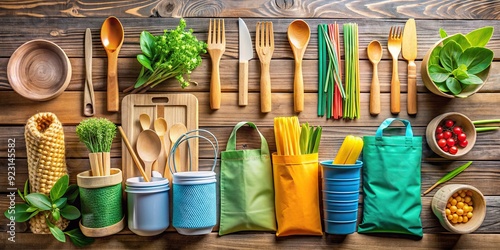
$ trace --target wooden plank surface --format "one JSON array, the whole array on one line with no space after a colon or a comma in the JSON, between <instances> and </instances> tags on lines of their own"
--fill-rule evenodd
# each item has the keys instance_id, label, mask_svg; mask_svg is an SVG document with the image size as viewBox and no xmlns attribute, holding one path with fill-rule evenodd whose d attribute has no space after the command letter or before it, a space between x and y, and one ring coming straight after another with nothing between
<instances>
[{"instance_id":1,"label":"wooden plank surface","mask_svg":"<svg viewBox=\"0 0 500 250\"><path fill-rule=\"evenodd\" d=\"M85 75L84 64L84 28L91 28L93 35L93 80L96 93L96 116L108 118L117 124L121 124L121 113L107 113L105 106L107 60L98 35L104 18L111 15L119 17L125 29L125 41L120 53L118 74L121 91L134 83L141 67L135 58L140 51L139 34L143 29L158 34L177 25L179 16L186 18L188 25L200 40L207 40L208 18L225 17L227 46L221 62L222 106L217 112L209 109L209 88L211 64L208 54L204 55L202 64L193 72L191 79L199 83L182 90L175 80L170 80L147 93L193 93L199 100L199 126L214 133L223 150L233 126L239 121L248 120L256 123L268 141L271 151L275 151L273 117L297 115L293 111L293 56L286 34L289 23L297 18L304 18L311 27L311 40L306 52L303 66L306 97L305 111L299 114L300 121L325 127L320 149L320 160L334 158L346 134L373 135L378 125L387 117L395 117L389 113L391 62L387 49L387 38L390 26L403 26L409 16L416 19L418 38L417 69L418 116L406 115L406 62L400 57L399 65L402 111L398 117L411 120L416 135L423 136L422 191L452 169L470 160L474 161L472 166L450 182L472 185L483 191L488 205L486 221L474 234L460 236L446 233L430 210L430 202L437 189L422 198L422 218L425 235L422 240L412 240L393 236L377 237L355 234L347 236L299 237L276 238L272 233L241 233L220 237L214 233L204 237L186 237L171 231L154 237L138 237L127 229L114 236L99 239L89 248L124 249L163 249L167 247L189 249L249 249L254 248L277 249L306 248L385 249L389 248L434 249L464 248L475 249L496 249L500 243L500 131L479 134L474 150L458 161L444 160L431 151L425 141L425 129L428 122L441 113L455 111L463 113L473 120L499 118L498 105L500 101L500 2L492 0L472 1L387 1L383 0L311 1L273 0L235 1L223 0L217 1L191 0L98 1L94 0L71 1L9 0L0 2L0 176L0 196L5 197L15 188L21 188L28 176L24 138L24 125L29 117L40 111L53 111L64 124L67 163L71 183L76 183L76 174L90 169L85 146L79 142L74 127L84 118L81 107ZM486 25L493 25L496 31L487 47L494 51L495 57L487 85L478 93L466 99L449 99L438 97L427 90L421 79L419 70L422 59L430 46L439 40L439 28L443 28L450 34L460 32L465 33ZM342 23L355 22L359 25L361 100L361 118L353 121L335 121L316 116L317 82L317 24L335 22ZM51 101L35 102L24 99L13 91L7 79L6 67L10 56L19 45L34 38L43 38L54 42L64 49L71 61L73 73L70 85L63 95ZM237 106L238 86L238 34L237 17L243 17L254 40L256 22L265 20L274 21L275 47L271 68L273 111L268 114L260 114L259 99L260 64L256 52L249 63L249 107ZM51 236L31 234L25 222L16 225L16 243L7 243L7 221L3 216L0 220L0 238L8 249L58 248L71 249L73 245L59 243ZM366 56L366 45L374 39L379 40L385 49L379 68L383 112L377 116L368 115L368 101L372 67ZM6 177L8 173L7 143L9 139L16 139L16 181L12 187ZM258 148L259 142L253 130L242 128L238 137L238 148ZM200 169L208 169L212 163L210 146L200 141L199 156ZM122 165L121 139L119 135L113 142L111 155L113 167ZM10 204L7 198L0 198L0 211L5 211ZM358 218L362 218L363 199L361 194ZM120 93L121 99L128 94Z\"/></svg>"}]
</instances>

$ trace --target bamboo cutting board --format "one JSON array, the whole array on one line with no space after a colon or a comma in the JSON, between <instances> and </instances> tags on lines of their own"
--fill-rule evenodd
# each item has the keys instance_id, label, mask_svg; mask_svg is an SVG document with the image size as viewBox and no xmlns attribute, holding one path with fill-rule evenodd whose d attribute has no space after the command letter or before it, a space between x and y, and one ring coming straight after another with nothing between
<instances>
[{"instance_id":1,"label":"bamboo cutting board","mask_svg":"<svg viewBox=\"0 0 500 250\"><path fill-rule=\"evenodd\" d=\"M165 169L166 157L170 150L169 130L175 123L181 123L185 125L188 131L198 129L198 100L193 94L132 94L125 97L122 102L122 127L137 155L136 144L138 135L142 130L139 121L140 114L147 113L151 119L151 124L150 129L154 129L154 120L159 117L163 117L167 122L168 127L164 138L167 149L162 151L158 160L158 171L163 175ZM122 141L122 169L124 176L124 182L131 177L141 176L134 163L124 143ZM190 139L189 142L192 165L191 171L198 171L198 139ZM188 162L188 154L187 143L183 142L177 150L181 152L181 158L180 162ZM181 166L177 165L177 171L187 171L187 166Z\"/></svg>"}]
</instances>

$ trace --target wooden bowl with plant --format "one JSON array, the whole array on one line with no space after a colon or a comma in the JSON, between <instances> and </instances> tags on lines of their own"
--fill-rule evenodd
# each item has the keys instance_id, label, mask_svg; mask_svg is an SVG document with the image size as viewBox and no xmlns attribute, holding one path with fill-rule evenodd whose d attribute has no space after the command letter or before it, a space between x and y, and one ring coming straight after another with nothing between
<instances>
[{"instance_id":1,"label":"wooden bowl with plant","mask_svg":"<svg viewBox=\"0 0 500 250\"><path fill-rule=\"evenodd\" d=\"M428 51L424 57L421 68L421 75L425 86L433 93L437 95L449 98L465 98L479 91L485 84L489 75L491 63L493 59L494 55L493 51L485 47L489 41L493 34L493 26L487 26L475 30L465 35L458 33L453 35L449 35L442 29L440 29L440 35L442 39L433 45Z\"/></svg>"}]
</instances>

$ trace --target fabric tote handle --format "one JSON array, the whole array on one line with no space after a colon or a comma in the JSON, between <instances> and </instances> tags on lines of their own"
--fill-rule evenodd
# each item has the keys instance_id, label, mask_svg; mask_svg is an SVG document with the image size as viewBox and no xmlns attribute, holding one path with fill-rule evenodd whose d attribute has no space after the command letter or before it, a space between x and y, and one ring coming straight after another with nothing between
<instances>
[{"instance_id":1,"label":"fabric tote handle","mask_svg":"<svg viewBox=\"0 0 500 250\"><path fill-rule=\"evenodd\" d=\"M383 135L383 130L389 127L392 123L393 122L397 120L398 121L402 122L406 127L406 131L405 135L406 137L411 139L413 137L413 133L411 125L409 121L404 119L398 118L386 118L388 119L384 120L378 128L375 135L377 138L381 138Z\"/></svg>"},{"instance_id":2,"label":"fabric tote handle","mask_svg":"<svg viewBox=\"0 0 500 250\"><path fill-rule=\"evenodd\" d=\"M252 122L248 122L242 121L244 122L240 122L234 127L232 132L228 140L226 148L226 151L235 150L236 150L236 134L239 128L240 128L245 125L248 125L253 128L256 129L260 136L261 140L261 154L264 155L270 155L268 146L267 141L265 138L258 129L256 125Z\"/></svg>"}]
</instances>

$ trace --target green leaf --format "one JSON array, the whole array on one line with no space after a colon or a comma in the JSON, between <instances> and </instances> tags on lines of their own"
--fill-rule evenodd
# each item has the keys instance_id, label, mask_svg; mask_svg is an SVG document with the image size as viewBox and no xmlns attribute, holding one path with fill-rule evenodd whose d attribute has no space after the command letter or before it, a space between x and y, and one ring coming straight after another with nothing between
<instances>
[{"instance_id":1,"label":"green leaf","mask_svg":"<svg viewBox=\"0 0 500 250\"><path fill-rule=\"evenodd\" d=\"M14 209L12 210L7 210L4 212L4 216L10 220L12 216L13 217L14 217L15 222L23 222L28 221L31 215L31 212L27 212L30 206L28 204L22 203L20 204L16 204Z\"/></svg>"},{"instance_id":2,"label":"green leaf","mask_svg":"<svg viewBox=\"0 0 500 250\"><path fill-rule=\"evenodd\" d=\"M30 206L27 210L26 208L26 212L32 213L33 212L39 209L36 207Z\"/></svg>"},{"instance_id":3,"label":"green leaf","mask_svg":"<svg viewBox=\"0 0 500 250\"><path fill-rule=\"evenodd\" d=\"M142 31L140 35L140 47L144 55L148 57L146 58L152 58L154 54L155 41L154 36L150 33L146 31Z\"/></svg>"},{"instance_id":4,"label":"green leaf","mask_svg":"<svg viewBox=\"0 0 500 250\"><path fill-rule=\"evenodd\" d=\"M436 83L445 82L446 80L450 75L449 71L443 68L438 65L430 65L429 67L429 71L431 79Z\"/></svg>"},{"instance_id":5,"label":"green leaf","mask_svg":"<svg viewBox=\"0 0 500 250\"><path fill-rule=\"evenodd\" d=\"M53 186L50 191L50 199L53 201L55 201L62 197L65 193L68 187L69 183L69 176L67 175L63 175L63 176L58 179L58 180Z\"/></svg>"},{"instance_id":6,"label":"green leaf","mask_svg":"<svg viewBox=\"0 0 500 250\"><path fill-rule=\"evenodd\" d=\"M30 193L24 198L26 198L28 203L38 208L43 211L46 211L51 209L52 208L50 200L46 195L38 193Z\"/></svg>"},{"instance_id":7,"label":"green leaf","mask_svg":"<svg viewBox=\"0 0 500 250\"><path fill-rule=\"evenodd\" d=\"M46 223L49 228L49 229L52 234L58 241L62 242L66 242L65 234L64 233L61 229L57 227L52 223L51 223L49 219L46 218Z\"/></svg>"},{"instance_id":8,"label":"green leaf","mask_svg":"<svg viewBox=\"0 0 500 250\"><path fill-rule=\"evenodd\" d=\"M83 247L92 244L94 241L94 239L86 236L82 233L79 227L75 228L75 229L64 232L67 236L68 235L73 244L78 247Z\"/></svg>"},{"instance_id":9,"label":"green leaf","mask_svg":"<svg viewBox=\"0 0 500 250\"><path fill-rule=\"evenodd\" d=\"M456 69L452 71L452 75L458 80L460 81L465 79L469 78L469 76L467 72L467 71L464 70L459 67L459 68Z\"/></svg>"},{"instance_id":10,"label":"green leaf","mask_svg":"<svg viewBox=\"0 0 500 250\"><path fill-rule=\"evenodd\" d=\"M429 193L429 192L440 184L444 183L452 179L459 174L469 167L472 163L472 161L469 161L469 162L455 169L448 173L440 179L432 186L423 193L424 196L426 194Z\"/></svg>"},{"instance_id":11,"label":"green leaf","mask_svg":"<svg viewBox=\"0 0 500 250\"><path fill-rule=\"evenodd\" d=\"M493 34L494 28L491 26L486 26L472 31L466 35L466 37L472 46L483 47L488 43L491 38Z\"/></svg>"},{"instance_id":12,"label":"green leaf","mask_svg":"<svg viewBox=\"0 0 500 250\"><path fill-rule=\"evenodd\" d=\"M138 56L137 54L137 59L140 64L151 71L154 71L151 65L151 61L144 55L143 54L139 54Z\"/></svg>"},{"instance_id":13,"label":"green leaf","mask_svg":"<svg viewBox=\"0 0 500 250\"><path fill-rule=\"evenodd\" d=\"M69 185L67 190L63 197L67 198L67 202L70 204L74 203L77 198L79 194L79 188L76 184L73 184Z\"/></svg>"},{"instance_id":14,"label":"green leaf","mask_svg":"<svg viewBox=\"0 0 500 250\"><path fill-rule=\"evenodd\" d=\"M301 154L307 154L309 143L310 132L309 125L308 123L304 123L301 127L300 139L299 140L300 150Z\"/></svg>"},{"instance_id":15,"label":"green leaf","mask_svg":"<svg viewBox=\"0 0 500 250\"><path fill-rule=\"evenodd\" d=\"M443 38L447 37L448 36L445 30L441 28L439 30L440 37Z\"/></svg>"},{"instance_id":16,"label":"green leaf","mask_svg":"<svg viewBox=\"0 0 500 250\"><path fill-rule=\"evenodd\" d=\"M52 213L52 216L55 221L59 221L61 214L60 216L60 211L57 207L56 209L52 210L51 215Z\"/></svg>"},{"instance_id":17,"label":"green leaf","mask_svg":"<svg viewBox=\"0 0 500 250\"><path fill-rule=\"evenodd\" d=\"M458 65L457 63L458 59L463 52L463 51L460 45L454 41L451 41L445 45L442 49L440 53L440 60L441 64L446 70L450 72L455 69Z\"/></svg>"},{"instance_id":18,"label":"green leaf","mask_svg":"<svg viewBox=\"0 0 500 250\"><path fill-rule=\"evenodd\" d=\"M60 210L61 216L69 220L74 220L79 218L80 216L81 215L79 210L75 206L69 205L67 205Z\"/></svg>"},{"instance_id":19,"label":"green leaf","mask_svg":"<svg viewBox=\"0 0 500 250\"><path fill-rule=\"evenodd\" d=\"M467 38L462 34L461 33L457 33L457 34L451 36L447 38L443 41L444 46L445 45L453 41L460 45L460 46L462 49L463 50L467 48L471 47L471 45Z\"/></svg>"},{"instance_id":20,"label":"green leaf","mask_svg":"<svg viewBox=\"0 0 500 250\"><path fill-rule=\"evenodd\" d=\"M320 142L322 133L322 127L318 126L315 130L313 134L313 138L312 141L314 146L312 147L312 151L309 153L318 153L319 149Z\"/></svg>"},{"instance_id":21,"label":"green leaf","mask_svg":"<svg viewBox=\"0 0 500 250\"><path fill-rule=\"evenodd\" d=\"M450 77L446 80L446 85L448 89L452 92L453 95L457 95L461 93L462 91L462 87L460 83L457 79Z\"/></svg>"},{"instance_id":22,"label":"green leaf","mask_svg":"<svg viewBox=\"0 0 500 250\"><path fill-rule=\"evenodd\" d=\"M446 93L450 92L451 91L447 88L446 84L446 80L445 82L439 82L435 83L439 90Z\"/></svg>"},{"instance_id":23,"label":"green leaf","mask_svg":"<svg viewBox=\"0 0 500 250\"><path fill-rule=\"evenodd\" d=\"M441 51L443 47L442 46L438 46L434 48L431 53L430 58L429 64L439 64L440 54Z\"/></svg>"},{"instance_id":24,"label":"green leaf","mask_svg":"<svg viewBox=\"0 0 500 250\"><path fill-rule=\"evenodd\" d=\"M490 66L494 56L494 53L490 49L478 47L472 47L465 50L460 56L457 63L466 65L468 73L472 74L476 74L481 72Z\"/></svg>"},{"instance_id":25,"label":"green leaf","mask_svg":"<svg viewBox=\"0 0 500 250\"><path fill-rule=\"evenodd\" d=\"M465 79L459 81L463 84L468 85L469 85L473 84L478 85L483 83L483 80L475 75L471 74L469 74L469 77Z\"/></svg>"},{"instance_id":26,"label":"green leaf","mask_svg":"<svg viewBox=\"0 0 500 250\"><path fill-rule=\"evenodd\" d=\"M67 198L63 197L61 197L61 198L57 200L52 204L56 205L57 209L58 208L64 207L67 203Z\"/></svg>"}]
</instances>

